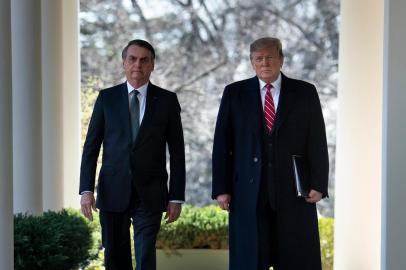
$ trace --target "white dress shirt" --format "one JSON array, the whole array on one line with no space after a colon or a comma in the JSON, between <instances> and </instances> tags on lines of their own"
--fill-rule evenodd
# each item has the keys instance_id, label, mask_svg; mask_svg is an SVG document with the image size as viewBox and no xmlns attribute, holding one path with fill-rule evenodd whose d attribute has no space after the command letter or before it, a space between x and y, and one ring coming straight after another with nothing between
<instances>
[{"instance_id":1,"label":"white dress shirt","mask_svg":"<svg viewBox=\"0 0 406 270\"><path fill-rule=\"evenodd\" d=\"M141 125L143 117L145 113L147 89L149 82L148 82L140 87L138 88L133 87L127 80L127 86L129 102L129 106L131 103L131 99L133 96L133 94L129 94L134 90L136 90L140 93L137 95L139 102L140 107L140 111L139 118L140 116L139 123Z\"/></svg>"}]
</instances>

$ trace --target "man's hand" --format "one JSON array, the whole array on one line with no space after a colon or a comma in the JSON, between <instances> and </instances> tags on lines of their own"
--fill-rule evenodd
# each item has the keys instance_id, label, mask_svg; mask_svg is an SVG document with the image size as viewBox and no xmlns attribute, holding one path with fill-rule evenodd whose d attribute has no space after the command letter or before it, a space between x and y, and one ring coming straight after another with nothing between
<instances>
[{"instance_id":1,"label":"man's hand","mask_svg":"<svg viewBox=\"0 0 406 270\"><path fill-rule=\"evenodd\" d=\"M171 223L175 221L179 218L182 208L182 204L181 203L173 202L169 202L167 208L166 214L164 218L167 219L166 221L166 225L167 224Z\"/></svg>"},{"instance_id":2,"label":"man's hand","mask_svg":"<svg viewBox=\"0 0 406 270\"><path fill-rule=\"evenodd\" d=\"M322 193L319 192L315 190L311 190L309 193L308 197L304 200L306 200L306 202L311 203L316 203L322 199Z\"/></svg>"},{"instance_id":3,"label":"man's hand","mask_svg":"<svg viewBox=\"0 0 406 270\"><path fill-rule=\"evenodd\" d=\"M97 212L96 206L95 205L95 201L94 194L91 192L87 192L82 194L80 203L81 205L81 210L85 217L92 221L93 220L92 209Z\"/></svg>"},{"instance_id":4,"label":"man's hand","mask_svg":"<svg viewBox=\"0 0 406 270\"><path fill-rule=\"evenodd\" d=\"M231 199L231 195L227 194L220 194L222 195L218 195L217 198L216 198L220 208L227 211L230 211L229 206Z\"/></svg>"}]
</instances>

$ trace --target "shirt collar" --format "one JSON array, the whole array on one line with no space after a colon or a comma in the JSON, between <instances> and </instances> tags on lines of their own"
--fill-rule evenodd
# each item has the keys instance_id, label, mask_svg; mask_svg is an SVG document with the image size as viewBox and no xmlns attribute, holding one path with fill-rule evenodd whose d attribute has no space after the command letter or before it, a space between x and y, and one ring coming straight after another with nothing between
<instances>
[{"instance_id":1,"label":"shirt collar","mask_svg":"<svg viewBox=\"0 0 406 270\"><path fill-rule=\"evenodd\" d=\"M147 89L149 84L149 82L148 82L140 87L138 89L134 87L127 81L126 83L127 85L128 94L135 89L138 90L141 96L146 96Z\"/></svg>"},{"instance_id":2,"label":"shirt collar","mask_svg":"<svg viewBox=\"0 0 406 270\"><path fill-rule=\"evenodd\" d=\"M274 82L271 83L273 87L276 91L280 91L281 87L281 74L280 72L277 78ZM266 84L265 82L258 78L259 80L260 85L260 89L263 90Z\"/></svg>"}]
</instances>

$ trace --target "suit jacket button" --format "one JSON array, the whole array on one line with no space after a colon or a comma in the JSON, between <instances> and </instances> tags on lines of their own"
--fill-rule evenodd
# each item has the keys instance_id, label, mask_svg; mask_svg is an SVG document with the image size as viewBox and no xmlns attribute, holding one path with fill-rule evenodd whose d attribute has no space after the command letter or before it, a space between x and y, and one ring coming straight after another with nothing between
<instances>
[{"instance_id":1,"label":"suit jacket button","mask_svg":"<svg viewBox=\"0 0 406 270\"><path fill-rule=\"evenodd\" d=\"M250 178L249 182L252 183L254 182L254 179L252 178Z\"/></svg>"},{"instance_id":2,"label":"suit jacket button","mask_svg":"<svg viewBox=\"0 0 406 270\"><path fill-rule=\"evenodd\" d=\"M130 168L128 172L130 176L131 174L132 176L132 172Z\"/></svg>"},{"instance_id":3,"label":"suit jacket button","mask_svg":"<svg viewBox=\"0 0 406 270\"><path fill-rule=\"evenodd\" d=\"M254 157L253 160L253 162L256 162L254 163L258 162L258 158L256 157Z\"/></svg>"}]
</instances>

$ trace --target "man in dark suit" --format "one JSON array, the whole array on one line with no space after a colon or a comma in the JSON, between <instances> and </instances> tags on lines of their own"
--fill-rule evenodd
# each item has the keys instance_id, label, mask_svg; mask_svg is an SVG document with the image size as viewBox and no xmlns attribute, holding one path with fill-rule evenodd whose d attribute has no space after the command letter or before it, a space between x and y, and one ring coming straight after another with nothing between
<instances>
[{"instance_id":1,"label":"man in dark suit","mask_svg":"<svg viewBox=\"0 0 406 270\"><path fill-rule=\"evenodd\" d=\"M272 266L277 270L321 270L321 262L316 203L323 197L327 196L328 176L328 154L323 116L316 88L312 84L302 81L289 78L280 72L283 62L282 46L278 38L261 38L250 45L250 58L256 77L230 84L225 88L218 115L214 138L213 155L213 183L212 197L217 200L221 208L229 211L230 270L265 270ZM307 198L299 198L296 194L292 161L293 154L303 156L309 169L310 181L310 191Z\"/></svg>"},{"instance_id":2,"label":"man in dark suit","mask_svg":"<svg viewBox=\"0 0 406 270\"><path fill-rule=\"evenodd\" d=\"M156 255L155 244L162 216L162 212L166 211L167 224L179 218L185 191L185 166L184 145L179 103L175 94L152 84L149 80L151 73L154 69L155 51L149 43L143 40L134 40L129 42L122 52L123 66L127 80L125 83L100 91L94 107L83 151L80 179L81 209L87 218L92 219L92 210L99 209L103 245L105 249L105 265L108 270L123 270L132 269L130 227L132 221L134 229L134 237L136 268L144 270L156 269ZM96 166L100 148L103 143L103 158L97 188L97 200L94 199L95 177ZM170 158L170 169L169 186L166 168L166 146L168 146Z\"/></svg>"}]
</instances>

